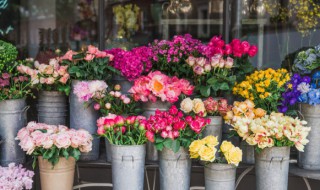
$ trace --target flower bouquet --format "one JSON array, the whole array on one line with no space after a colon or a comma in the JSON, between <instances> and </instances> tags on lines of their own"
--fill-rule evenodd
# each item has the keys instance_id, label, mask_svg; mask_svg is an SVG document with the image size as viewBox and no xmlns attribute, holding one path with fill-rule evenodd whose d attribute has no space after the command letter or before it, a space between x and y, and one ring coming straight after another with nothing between
<instances>
[{"instance_id":1,"label":"flower bouquet","mask_svg":"<svg viewBox=\"0 0 320 190\"><path fill-rule=\"evenodd\" d=\"M190 157L194 159L198 159L206 163L205 168L205 189L211 189L215 187L223 187L224 190L235 190L236 167L242 160L242 150L239 148L234 146L231 142L223 141L221 145L219 150L221 157L216 157L216 152L218 152L216 146L220 144L216 136L208 136L203 139L193 141L189 147Z\"/></svg>"},{"instance_id":2,"label":"flower bouquet","mask_svg":"<svg viewBox=\"0 0 320 190\"><path fill-rule=\"evenodd\" d=\"M65 126L59 125L60 126L53 125L49 125L41 123L29 122L27 126L18 131L16 139L20 141L19 146L29 155L33 156L33 168L35 168L36 162L38 159L39 163L41 184L43 189L53 190L54 189L72 189L73 184L75 165L75 161L79 159L81 154L91 151L92 147L92 136L87 131L80 129L81 130L70 129ZM59 171L59 173L55 172Z\"/></svg>"},{"instance_id":3,"label":"flower bouquet","mask_svg":"<svg viewBox=\"0 0 320 190\"><path fill-rule=\"evenodd\" d=\"M25 189L30 190L32 189L33 180L32 179L34 175L33 171L26 170L26 169L21 166L23 165L16 166L15 163L11 163L6 167L1 167L0 165L0 189L7 190L21 190Z\"/></svg>"},{"instance_id":4,"label":"flower bouquet","mask_svg":"<svg viewBox=\"0 0 320 190\"><path fill-rule=\"evenodd\" d=\"M97 121L97 127L98 125L97 134L101 137L105 137L110 143L111 148L112 162L112 180L114 189L127 189L129 184L131 189L143 189L144 183L144 169L145 163L146 149L145 145L147 141L146 134L146 118L142 116L133 116L123 117L118 115L110 114L108 116L99 118ZM127 176L132 176L129 180ZM122 183L125 179L126 183Z\"/></svg>"},{"instance_id":5,"label":"flower bouquet","mask_svg":"<svg viewBox=\"0 0 320 190\"><path fill-rule=\"evenodd\" d=\"M311 71L318 69L320 66L320 45L307 49L306 51L300 51L297 55L294 60L294 64L292 65L292 69L293 71L303 75L310 74L313 72Z\"/></svg>"}]
</instances>

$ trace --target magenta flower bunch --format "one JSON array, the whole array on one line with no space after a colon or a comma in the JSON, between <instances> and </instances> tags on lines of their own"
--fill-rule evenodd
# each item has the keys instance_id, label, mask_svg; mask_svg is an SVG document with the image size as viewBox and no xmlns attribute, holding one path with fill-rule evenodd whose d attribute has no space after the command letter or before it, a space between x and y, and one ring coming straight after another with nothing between
<instances>
[{"instance_id":1,"label":"magenta flower bunch","mask_svg":"<svg viewBox=\"0 0 320 190\"><path fill-rule=\"evenodd\" d=\"M16 166L15 163L11 163L6 167L1 167L0 165L0 189L7 190L19 190L28 189L26 190L32 189L32 185L33 181L32 179L34 175L33 171L26 170L26 169L21 166L23 165Z\"/></svg>"}]
</instances>

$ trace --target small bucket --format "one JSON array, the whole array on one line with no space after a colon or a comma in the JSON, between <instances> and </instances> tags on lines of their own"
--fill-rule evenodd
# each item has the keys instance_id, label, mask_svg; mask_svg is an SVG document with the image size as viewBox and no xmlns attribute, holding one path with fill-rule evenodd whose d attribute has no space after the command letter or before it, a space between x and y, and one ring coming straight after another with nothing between
<instances>
[{"instance_id":1,"label":"small bucket","mask_svg":"<svg viewBox=\"0 0 320 190\"><path fill-rule=\"evenodd\" d=\"M233 166L228 164L212 163L207 165L206 165L204 169L205 181L205 189L208 190L235 190L236 171L236 167Z\"/></svg>"}]
</instances>

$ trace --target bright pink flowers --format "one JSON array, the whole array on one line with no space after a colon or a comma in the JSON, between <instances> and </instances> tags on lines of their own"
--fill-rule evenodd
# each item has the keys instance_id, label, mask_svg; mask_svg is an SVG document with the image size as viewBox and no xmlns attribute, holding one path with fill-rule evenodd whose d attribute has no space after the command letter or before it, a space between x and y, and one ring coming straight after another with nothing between
<instances>
[{"instance_id":1,"label":"bright pink flowers","mask_svg":"<svg viewBox=\"0 0 320 190\"><path fill-rule=\"evenodd\" d=\"M170 77L158 71L150 72L147 76L143 76L139 78L135 81L134 86L128 92L132 93L135 101L139 101L140 100L144 102L150 101L155 102L159 97L163 101L167 101L173 103L177 101L182 93L186 95L192 95L194 88L187 80L183 79L179 79L176 77Z\"/></svg>"},{"instance_id":2,"label":"bright pink flowers","mask_svg":"<svg viewBox=\"0 0 320 190\"><path fill-rule=\"evenodd\" d=\"M21 166L23 165L16 166L15 163L11 163L6 167L1 167L0 165L0 189L3 190L19 190L28 189L26 190L32 189L32 185L33 181L32 179L34 175L33 171L26 170L26 169Z\"/></svg>"}]
</instances>

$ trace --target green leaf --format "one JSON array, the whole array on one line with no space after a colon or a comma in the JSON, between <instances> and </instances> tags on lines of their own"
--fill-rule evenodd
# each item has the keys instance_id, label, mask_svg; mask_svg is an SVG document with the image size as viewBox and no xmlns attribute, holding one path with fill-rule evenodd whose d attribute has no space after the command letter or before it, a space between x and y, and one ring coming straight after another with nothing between
<instances>
[{"instance_id":1,"label":"green leaf","mask_svg":"<svg viewBox=\"0 0 320 190\"><path fill-rule=\"evenodd\" d=\"M162 151L164 147L163 143L156 143L155 146L157 150Z\"/></svg>"},{"instance_id":2,"label":"green leaf","mask_svg":"<svg viewBox=\"0 0 320 190\"><path fill-rule=\"evenodd\" d=\"M201 86L200 88L200 92L202 96L208 97L210 95L211 89L210 91L210 86Z\"/></svg>"},{"instance_id":3,"label":"green leaf","mask_svg":"<svg viewBox=\"0 0 320 190\"><path fill-rule=\"evenodd\" d=\"M173 142L172 139L168 139L170 138L166 139L163 143L165 147L170 148L171 148Z\"/></svg>"},{"instance_id":4,"label":"green leaf","mask_svg":"<svg viewBox=\"0 0 320 190\"><path fill-rule=\"evenodd\" d=\"M180 147L180 141L178 140L174 140L172 143L171 149L172 147L172 149L175 153L179 151Z\"/></svg>"},{"instance_id":5,"label":"green leaf","mask_svg":"<svg viewBox=\"0 0 320 190\"><path fill-rule=\"evenodd\" d=\"M220 86L220 89L223 90L229 90L230 89L228 83L227 82L223 82Z\"/></svg>"},{"instance_id":6,"label":"green leaf","mask_svg":"<svg viewBox=\"0 0 320 190\"><path fill-rule=\"evenodd\" d=\"M165 139L156 137L155 142L156 143L161 143L165 141Z\"/></svg>"},{"instance_id":7,"label":"green leaf","mask_svg":"<svg viewBox=\"0 0 320 190\"><path fill-rule=\"evenodd\" d=\"M62 152L63 156L67 159L69 158L69 154L67 150L68 149L63 149Z\"/></svg>"},{"instance_id":8,"label":"green leaf","mask_svg":"<svg viewBox=\"0 0 320 190\"><path fill-rule=\"evenodd\" d=\"M75 158L75 160L79 160L81 154L79 150L77 149L72 149L71 154L71 156Z\"/></svg>"},{"instance_id":9,"label":"green leaf","mask_svg":"<svg viewBox=\"0 0 320 190\"><path fill-rule=\"evenodd\" d=\"M218 82L219 81L215 78L213 77L207 80L207 82L208 84L213 85L217 84Z\"/></svg>"}]
</instances>

